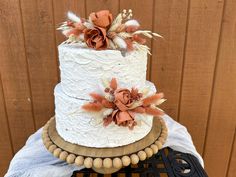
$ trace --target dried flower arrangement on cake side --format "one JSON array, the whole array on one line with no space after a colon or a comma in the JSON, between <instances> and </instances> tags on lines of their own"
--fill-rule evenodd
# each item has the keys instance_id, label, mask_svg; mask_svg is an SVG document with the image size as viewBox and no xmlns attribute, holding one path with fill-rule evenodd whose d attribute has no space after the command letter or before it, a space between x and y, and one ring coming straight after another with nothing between
<instances>
[{"instance_id":1,"label":"dried flower arrangement on cake side","mask_svg":"<svg viewBox=\"0 0 236 177\"><path fill-rule=\"evenodd\" d=\"M124 88L118 88L117 80L114 78L109 82L104 82L105 89L104 90L104 95L93 93L90 94L94 102L90 102L83 105L81 108L89 112L102 112L103 118L103 125L108 126L112 122L120 126L130 127L128 128L132 129L137 123L135 119L135 113L143 114L147 114L155 116L160 116L164 114L163 110L157 107L165 101L163 93L157 93L150 96L147 96L149 90L144 90L141 92L138 91L138 89L132 88L131 90Z\"/></svg>"},{"instance_id":2,"label":"dried flower arrangement on cake side","mask_svg":"<svg viewBox=\"0 0 236 177\"><path fill-rule=\"evenodd\" d=\"M146 39L142 37L152 38L156 36L157 37L162 37L158 34L152 32L148 30L141 30L139 22L137 20L131 19L133 15L132 14L132 10L125 10L121 13L113 20L112 14L107 10L103 10L91 13L88 19L81 18L77 16L71 12L68 12L68 21L64 22L57 30L61 30L64 35L68 38L67 43L72 43L85 42L89 48L93 48L97 50L112 49L118 49L122 51L131 51L135 49L141 50L145 50L149 52L149 48L145 45Z\"/></svg>"}]
</instances>

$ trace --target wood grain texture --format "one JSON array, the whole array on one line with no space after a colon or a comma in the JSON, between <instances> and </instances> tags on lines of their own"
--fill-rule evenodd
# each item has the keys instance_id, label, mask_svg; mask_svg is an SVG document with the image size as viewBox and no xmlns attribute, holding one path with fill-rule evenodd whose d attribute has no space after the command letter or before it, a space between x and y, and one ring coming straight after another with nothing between
<instances>
[{"instance_id":1,"label":"wood grain texture","mask_svg":"<svg viewBox=\"0 0 236 177\"><path fill-rule=\"evenodd\" d=\"M139 21L141 25L141 29L143 29L152 30L153 28L152 24L153 24L153 7L154 3L153 0L144 0L146 1L134 0L130 1L124 0L120 0L120 11L122 11L124 9L129 10L127 9L132 9L134 18L138 20ZM148 55L147 72L147 76L146 74L147 80L150 80L150 72L151 62L152 56ZM146 45L148 45L151 49L152 41L151 39L147 39L147 41ZM142 15L140 15L140 12L142 12Z\"/></svg>"},{"instance_id":2,"label":"wood grain texture","mask_svg":"<svg viewBox=\"0 0 236 177\"><path fill-rule=\"evenodd\" d=\"M22 28L21 13L19 3L19 1L15 0L9 1L0 1L0 10L1 14L0 23L1 28L0 29L0 64L1 62L0 68L4 93L5 100L7 113L8 117L9 125L12 137L14 152L18 151L20 147L24 145L26 139L30 134L34 132L35 128L32 111L32 103L31 94L28 75L28 65L26 59L25 53L23 32Z\"/></svg>"},{"instance_id":3,"label":"wood grain texture","mask_svg":"<svg viewBox=\"0 0 236 177\"><path fill-rule=\"evenodd\" d=\"M180 94L181 77L183 61L183 57L185 40L186 26L187 18L188 0L180 0L167 1L157 0L155 2L154 27L153 31L154 31L160 34L165 38L163 40L159 38L153 41L152 51L151 72L151 81L155 83L156 87L161 91L165 93L165 97L169 100L161 107L165 110L165 112L177 120L179 100Z\"/></svg>"},{"instance_id":4,"label":"wood grain texture","mask_svg":"<svg viewBox=\"0 0 236 177\"><path fill-rule=\"evenodd\" d=\"M85 17L85 0L53 0L53 5L55 24L55 30L59 25L60 23L67 20L67 12L70 11L76 14L81 17ZM57 31L56 34L56 44L58 45L66 39L64 35L62 35L60 31Z\"/></svg>"},{"instance_id":5,"label":"wood grain texture","mask_svg":"<svg viewBox=\"0 0 236 177\"><path fill-rule=\"evenodd\" d=\"M152 49L152 55L149 61L147 78L152 80L160 91L164 91L167 101L162 107L169 115L187 127L199 152L204 154L205 164L209 176L231 177L235 176L235 139L233 149L231 149L234 137L236 113L234 109L236 84L235 77L236 66L235 62L236 16L236 5L234 0L208 0L204 1L178 0L149 0L145 1L131 0L51 0L47 1L9 0L0 2L0 71L2 80L0 90L0 122L1 126L0 135L0 152L5 151L0 160L0 174L4 173L13 153L23 146L27 137L39 127L54 113L53 92L53 87L57 83L59 74L57 50L56 46L66 39L60 32L55 30L60 23L66 20L66 13L70 10L82 17L86 17L93 11L108 9L115 15L124 8L133 10L134 18L139 20L143 28L152 29L163 36L164 40L159 38L147 43Z\"/></svg>"},{"instance_id":6,"label":"wood grain texture","mask_svg":"<svg viewBox=\"0 0 236 177\"><path fill-rule=\"evenodd\" d=\"M10 161L13 155L13 149L12 149L10 133L8 121L6 112L5 108L6 109L4 100L4 96L2 87L1 74L0 76L0 126L1 124L0 133L0 157L1 161L0 162L0 176L4 176L4 175L6 172Z\"/></svg>"},{"instance_id":7,"label":"wood grain texture","mask_svg":"<svg viewBox=\"0 0 236 177\"><path fill-rule=\"evenodd\" d=\"M115 15L116 14L118 14L119 10L119 0L111 0L113 1L107 0L95 0L97 1L91 0L86 0L86 16L90 16L88 15L92 12L95 12L101 10L109 9L110 12Z\"/></svg>"},{"instance_id":8,"label":"wood grain texture","mask_svg":"<svg viewBox=\"0 0 236 177\"><path fill-rule=\"evenodd\" d=\"M227 177L235 177L236 171L236 130L235 128L234 139L234 140L231 151L229 164L228 166L228 170Z\"/></svg>"},{"instance_id":9,"label":"wood grain texture","mask_svg":"<svg viewBox=\"0 0 236 177\"><path fill-rule=\"evenodd\" d=\"M213 82L214 71L218 46L219 37L221 24L222 13L223 9L223 1L207 0L205 1L190 1L189 9L189 13L188 28L187 34L183 73L181 97L179 117L180 122L187 127L200 154L202 154L207 124L211 94Z\"/></svg>"},{"instance_id":10,"label":"wood grain texture","mask_svg":"<svg viewBox=\"0 0 236 177\"><path fill-rule=\"evenodd\" d=\"M236 54L236 35L235 31L236 23L236 2L232 0L227 0L225 6L224 14L222 24L222 28L216 68L215 75L215 79L212 98L212 102L210 112L208 128L204 153L204 157L206 165L206 168L210 176L221 177L226 175L228 165L229 161L232 144L234 137L234 133L236 125L236 111L235 107L236 103L236 60L235 58Z\"/></svg>"},{"instance_id":11,"label":"wood grain texture","mask_svg":"<svg viewBox=\"0 0 236 177\"><path fill-rule=\"evenodd\" d=\"M54 116L54 87L58 81L58 77L57 72L58 67L56 55L55 38L55 31L53 17L52 4L51 0L47 1L35 0L36 1L25 0L21 2L23 26L25 35L25 44L26 56L28 63L31 88L34 111L34 115L37 129L44 125L50 116Z\"/></svg>"}]
</instances>

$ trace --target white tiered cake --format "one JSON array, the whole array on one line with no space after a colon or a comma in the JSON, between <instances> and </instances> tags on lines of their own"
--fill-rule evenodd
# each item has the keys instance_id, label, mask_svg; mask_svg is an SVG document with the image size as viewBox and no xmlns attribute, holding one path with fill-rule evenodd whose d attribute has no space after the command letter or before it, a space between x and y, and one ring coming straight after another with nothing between
<instances>
[{"instance_id":1,"label":"white tiered cake","mask_svg":"<svg viewBox=\"0 0 236 177\"><path fill-rule=\"evenodd\" d=\"M61 82L55 88L55 107L56 129L58 133L65 141L83 146L100 148L109 147L116 147L130 144L143 138L149 133L152 127L153 116L162 114L162 112L157 106L164 101L163 94L156 94L156 89L153 83L146 81L147 57L148 49L143 43L144 39L138 35L142 34L149 37L158 34L147 31L138 31L139 25L136 20L128 20L132 15L124 13L119 15L112 24L112 18L109 11L101 11L95 14L91 13L88 21L82 20L73 14L69 13L68 16L71 21L64 23L60 28L69 39L58 46L61 76ZM126 23L121 23L126 17Z\"/></svg>"},{"instance_id":2,"label":"white tiered cake","mask_svg":"<svg viewBox=\"0 0 236 177\"><path fill-rule=\"evenodd\" d=\"M147 53L135 51L128 54L124 58L119 50L104 50L98 51L86 48L82 48L78 45L61 44L59 47L59 53L61 76L61 83L56 86L55 91L56 121L56 127L59 134L65 140L69 142L91 147L113 147L120 146L132 143L146 136L151 129L153 116L144 114L136 114L136 120L141 120L139 125L135 126L133 130L131 130L126 127L121 127L113 123L106 127L102 125L103 116L94 116L94 115L84 111L81 106L90 100L89 93L96 91L96 93L100 91L99 87L102 78L117 78L120 86L129 88L134 87L142 90L146 88L150 88L150 94L156 93L155 86L150 82L146 81Z\"/></svg>"}]
</instances>

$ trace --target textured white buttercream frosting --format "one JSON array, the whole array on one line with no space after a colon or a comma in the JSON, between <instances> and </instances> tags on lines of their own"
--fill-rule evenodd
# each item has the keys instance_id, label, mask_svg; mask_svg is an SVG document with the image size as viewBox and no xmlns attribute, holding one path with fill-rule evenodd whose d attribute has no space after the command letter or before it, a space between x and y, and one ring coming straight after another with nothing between
<instances>
[{"instance_id":1,"label":"textured white buttercream frosting","mask_svg":"<svg viewBox=\"0 0 236 177\"><path fill-rule=\"evenodd\" d=\"M153 116L142 114L135 114L135 117L138 124L131 130L126 127L118 126L113 122L106 127L103 126L103 117L100 113L96 113L87 112L81 109L81 106L90 100L89 93L93 92L102 93L101 84L103 79L107 79L116 78L120 88L127 88L131 89L133 87L138 88L140 91L146 87L150 90L149 94L156 92L155 86L150 82L146 82L147 54L145 51L132 51L123 56L121 52L117 50L104 50L98 51L93 49L85 48L83 44L62 44L58 47L59 51L59 55L61 75L61 83L56 86L55 91L55 100L56 128L60 136L65 140L72 143L90 147L104 148L105 147L115 147L129 144L139 140L146 136L150 131L152 127Z\"/></svg>"},{"instance_id":2,"label":"textured white buttercream frosting","mask_svg":"<svg viewBox=\"0 0 236 177\"><path fill-rule=\"evenodd\" d=\"M145 86L146 77L147 59L147 52L141 51L136 50L128 53L123 57L120 50L103 50L99 51L94 49L84 48L79 44L74 45L70 44L62 44L58 46L59 54L60 65L61 75L61 85L62 89L67 95L78 98L85 99L89 98L88 94L98 89L99 84L103 78L110 78L115 77L119 82L120 87L130 88L132 87L141 88Z\"/></svg>"},{"instance_id":3,"label":"textured white buttercream frosting","mask_svg":"<svg viewBox=\"0 0 236 177\"><path fill-rule=\"evenodd\" d=\"M146 136L150 131L152 127L153 116L148 115L144 114L136 114L135 118L138 124L131 130L127 127L118 126L112 122L112 123L105 127L103 125L103 120L102 115L99 115L99 113L93 114L85 111L81 109L82 105L88 102L87 100L83 100L71 97L67 95L62 91L61 84L58 84L56 87L54 92L55 96L55 102L56 124L56 128L60 136L65 140L72 143L90 147L95 147L99 148L106 147L115 147L129 144L139 140ZM155 87L151 82L146 82L146 87L149 87L150 91L150 94L156 92Z\"/></svg>"}]
</instances>

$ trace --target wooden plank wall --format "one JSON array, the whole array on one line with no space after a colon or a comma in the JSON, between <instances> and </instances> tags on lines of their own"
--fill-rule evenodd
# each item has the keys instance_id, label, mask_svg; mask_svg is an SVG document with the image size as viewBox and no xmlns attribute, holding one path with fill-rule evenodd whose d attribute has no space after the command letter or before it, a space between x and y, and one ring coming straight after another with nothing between
<instances>
[{"instance_id":1,"label":"wooden plank wall","mask_svg":"<svg viewBox=\"0 0 236 177\"><path fill-rule=\"evenodd\" d=\"M165 111L176 120L186 126L191 134L197 149L204 157L206 170L210 176L219 177L233 177L236 173L236 145L235 138L236 116L236 6L235 0L165 0L149 0L143 1L133 0L22 0L0 0L0 7L0 138L0 177L5 173L11 158L24 144L28 136L43 125L54 113L53 88L60 81L57 55L57 45L63 41L64 37L55 29L60 22L64 20L68 9L82 16L88 16L90 12L108 8L114 15L123 9L132 9L136 18L140 21L144 28L152 30L162 35L165 39L149 40L148 44L152 50L153 55L149 56L147 78L155 83L159 90L165 92L168 100L164 106Z\"/></svg>"}]
</instances>

